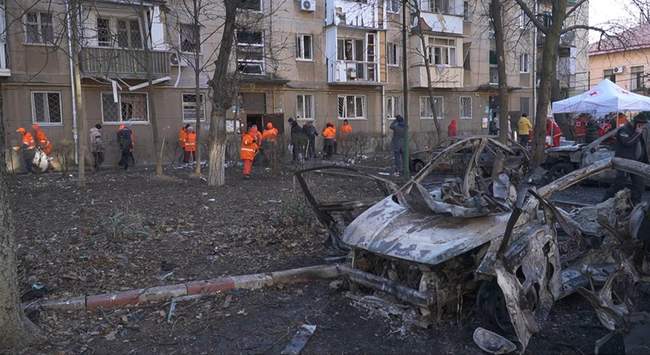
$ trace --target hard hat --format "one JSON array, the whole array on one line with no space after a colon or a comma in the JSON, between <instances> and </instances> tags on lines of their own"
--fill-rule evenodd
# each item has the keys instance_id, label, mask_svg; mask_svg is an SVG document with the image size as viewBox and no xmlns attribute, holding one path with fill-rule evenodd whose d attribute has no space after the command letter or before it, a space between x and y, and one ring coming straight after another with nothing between
<instances>
[{"instance_id":1,"label":"hard hat","mask_svg":"<svg viewBox=\"0 0 650 355\"><path fill-rule=\"evenodd\" d=\"M25 134L26 132L27 131L23 128L21 127L17 129L16 132L21 134Z\"/></svg>"}]
</instances>

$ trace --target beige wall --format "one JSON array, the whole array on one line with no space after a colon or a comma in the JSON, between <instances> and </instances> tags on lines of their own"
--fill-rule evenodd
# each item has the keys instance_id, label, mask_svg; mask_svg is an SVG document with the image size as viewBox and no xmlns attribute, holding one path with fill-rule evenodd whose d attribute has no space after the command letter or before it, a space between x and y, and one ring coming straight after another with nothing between
<instances>
[{"instance_id":1,"label":"beige wall","mask_svg":"<svg viewBox=\"0 0 650 355\"><path fill-rule=\"evenodd\" d=\"M589 82L592 87L598 84L604 77L604 71L610 69L617 67L624 67L623 74L616 74L616 84L626 89L631 89L632 77L631 68L637 66L643 66L646 73L650 66L650 48L647 49L629 50L622 52L617 52L591 55L589 59L590 61L590 78Z\"/></svg>"}]
</instances>

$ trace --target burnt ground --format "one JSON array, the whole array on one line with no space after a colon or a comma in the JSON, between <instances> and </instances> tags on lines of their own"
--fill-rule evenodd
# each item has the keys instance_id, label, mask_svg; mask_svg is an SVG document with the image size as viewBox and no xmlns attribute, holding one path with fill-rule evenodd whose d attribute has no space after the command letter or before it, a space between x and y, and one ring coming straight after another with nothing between
<instances>
[{"instance_id":1,"label":"burnt ground","mask_svg":"<svg viewBox=\"0 0 650 355\"><path fill-rule=\"evenodd\" d=\"M151 171L142 169L126 172L109 170L89 175L87 190L80 192L73 177L59 174L15 177L10 183L15 209L20 281L26 298L37 296L30 290L33 283L46 285L49 298L59 298L232 275L261 272L321 264L329 253L324 246L325 233L305 203L297 184L289 172L275 177L258 169L252 180L240 180L238 167L227 170L227 187L209 188L199 179L191 177L188 171L170 170L166 179L153 178ZM30 315L47 337L47 341L28 349L24 353L90 354L279 353L291 339L301 324L316 324L317 328L304 353L481 353L472 341L472 332L480 324L471 297L465 298L461 320L443 320L429 329L400 328L401 322L376 316L354 306L344 291L331 288L327 281L282 288L233 292L199 300L178 303L173 317L168 321L169 303L128 309L88 312L43 312ZM527 352L533 354L592 354L594 341L605 334L590 306L575 295L558 303L541 333L533 338ZM310 181L329 197L367 196L378 193L359 180L322 176ZM589 193L577 192L572 197L602 195L602 188L592 187Z\"/></svg>"}]
</instances>

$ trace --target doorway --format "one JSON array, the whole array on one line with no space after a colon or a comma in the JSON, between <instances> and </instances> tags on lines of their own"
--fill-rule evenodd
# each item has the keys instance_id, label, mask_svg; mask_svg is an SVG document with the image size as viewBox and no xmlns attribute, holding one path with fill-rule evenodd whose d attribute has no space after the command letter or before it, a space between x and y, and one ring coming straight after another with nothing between
<instances>
[{"instance_id":1,"label":"doorway","mask_svg":"<svg viewBox=\"0 0 650 355\"><path fill-rule=\"evenodd\" d=\"M263 131L263 118L262 120L263 115L259 114L247 114L246 119L246 130L251 129L249 128L253 125L257 125L259 131Z\"/></svg>"},{"instance_id":2,"label":"doorway","mask_svg":"<svg viewBox=\"0 0 650 355\"><path fill-rule=\"evenodd\" d=\"M263 125L264 129L266 125L268 122L272 123L273 127L277 129L281 136L284 132L284 115L283 113L279 113L277 114L268 114L263 116L263 121L264 127Z\"/></svg>"}]
</instances>

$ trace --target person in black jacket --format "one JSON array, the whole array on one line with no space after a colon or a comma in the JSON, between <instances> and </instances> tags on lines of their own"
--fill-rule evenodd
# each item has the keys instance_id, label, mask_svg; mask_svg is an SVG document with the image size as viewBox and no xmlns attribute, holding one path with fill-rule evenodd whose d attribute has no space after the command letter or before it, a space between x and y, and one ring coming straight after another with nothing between
<instances>
[{"instance_id":1,"label":"person in black jacket","mask_svg":"<svg viewBox=\"0 0 650 355\"><path fill-rule=\"evenodd\" d=\"M393 154L395 171L395 175L399 175L404 174L403 158L405 141L406 141L407 125L405 121L401 115L397 115L395 121L390 125L390 129L393 130L393 135L391 143Z\"/></svg>"},{"instance_id":2,"label":"person in black jacket","mask_svg":"<svg viewBox=\"0 0 650 355\"><path fill-rule=\"evenodd\" d=\"M307 137L304 132L302 128L294 118L289 118L290 127L290 136L292 148L292 157L294 162L303 160L305 152L305 148L307 144Z\"/></svg>"},{"instance_id":3,"label":"person in black jacket","mask_svg":"<svg viewBox=\"0 0 650 355\"><path fill-rule=\"evenodd\" d=\"M307 138L308 142L306 160L314 159L316 157L315 150L315 146L316 138L318 134L316 129L311 121L307 121L303 126L303 131Z\"/></svg>"},{"instance_id":4,"label":"person in black jacket","mask_svg":"<svg viewBox=\"0 0 650 355\"><path fill-rule=\"evenodd\" d=\"M617 132L615 154L616 157L638 161L644 163L648 163L647 142L646 143L647 132L644 136L644 130L647 130L648 117L650 117L650 112L642 112L635 117L632 122L628 122ZM631 188L631 196L634 204L639 203L642 199L645 188L645 179L641 176L630 174L632 183ZM605 200L615 196L616 193L626 187L627 183L627 173L619 171L616 179L606 193Z\"/></svg>"}]
</instances>

